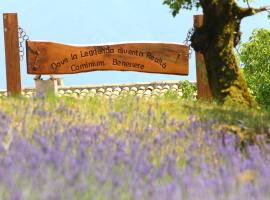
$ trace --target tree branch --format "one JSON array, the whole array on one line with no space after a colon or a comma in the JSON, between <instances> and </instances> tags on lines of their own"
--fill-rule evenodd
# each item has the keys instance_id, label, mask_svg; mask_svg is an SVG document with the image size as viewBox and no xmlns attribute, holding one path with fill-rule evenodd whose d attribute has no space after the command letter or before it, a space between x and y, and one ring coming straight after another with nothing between
<instances>
[{"instance_id":1,"label":"tree branch","mask_svg":"<svg viewBox=\"0 0 270 200\"><path fill-rule=\"evenodd\" d=\"M249 1L249 0L246 1L247 3L248 8L251 8Z\"/></svg>"},{"instance_id":2,"label":"tree branch","mask_svg":"<svg viewBox=\"0 0 270 200\"><path fill-rule=\"evenodd\" d=\"M239 7L239 11L238 14L240 18L242 18L254 15L261 12L268 11L270 10L270 6L263 6L265 7L255 8L250 7L248 8L243 8Z\"/></svg>"}]
</instances>

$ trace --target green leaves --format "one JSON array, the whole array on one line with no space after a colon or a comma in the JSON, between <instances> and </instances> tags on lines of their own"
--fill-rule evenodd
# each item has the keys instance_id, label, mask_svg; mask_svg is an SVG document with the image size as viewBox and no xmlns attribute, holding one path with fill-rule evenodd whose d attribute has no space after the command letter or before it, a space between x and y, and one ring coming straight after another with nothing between
<instances>
[{"instance_id":1,"label":"green leaves","mask_svg":"<svg viewBox=\"0 0 270 200\"><path fill-rule=\"evenodd\" d=\"M175 16L178 14L181 9L185 9L190 10L194 7L196 8L200 7L200 5L199 0L164 0L163 3L164 4L169 6L172 11L172 15Z\"/></svg>"},{"instance_id":2,"label":"green leaves","mask_svg":"<svg viewBox=\"0 0 270 200\"><path fill-rule=\"evenodd\" d=\"M223 4L222 2L224 1L220 0L203 1L197 0L163 0L163 4L168 5L172 12L172 14L174 17L178 14L181 9L185 9L190 10L193 8L197 8L197 9L202 6L201 5L202 3L209 6L213 4L221 5ZM241 0L243 2L247 4L247 7L250 7L250 3L251 3L257 0ZM232 0L232 2L235 2L240 1L240 0ZM268 16L269 20L270 18L270 13Z\"/></svg>"},{"instance_id":3,"label":"green leaves","mask_svg":"<svg viewBox=\"0 0 270 200\"><path fill-rule=\"evenodd\" d=\"M266 107L270 108L270 30L264 29L260 29L258 30L254 30L248 42L241 45L241 49L239 57L241 62L244 67L243 70L249 87L252 93L255 97L258 103Z\"/></svg>"}]
</instances>

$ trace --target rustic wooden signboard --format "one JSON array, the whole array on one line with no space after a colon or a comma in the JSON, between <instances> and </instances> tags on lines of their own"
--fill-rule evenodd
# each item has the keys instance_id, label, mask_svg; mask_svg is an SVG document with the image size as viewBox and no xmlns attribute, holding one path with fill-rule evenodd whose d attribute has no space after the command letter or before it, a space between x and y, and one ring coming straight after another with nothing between
<instances>
[{"instance_id":1,"label":"rustic wooden signboard","mask_svg":"<svg viewBox=\"0 0 270 200\"><path fill-rule=\"evenodd\" d=\"M84 72L108 70L127 71L182 75L188 75L189 69L189 47L183 44L171 43L152 43L148 42L134 43L123 43L102 45L80 46L68 45L50 42L32 41L28 40L26 44L27 64L27 72L30 74L42 75L51 74L72 74ZM4 13L3 17L5 37L6 67L7 75L7 90L9 95L21 93L20 64L19 60L18 27L17 13ZM207 79L205 62L202 54L196 52L196 59L198 94L198 98L211 99L212 95ZM194 16L194 25L195 29L203 25L203 15Z\"/></svg>"},{"instance_id":2,"label":"rustic wooden signboard","mask_svg":"<svg viewBox=\"0 0 270 200\"><path fill-rule=\"evenodd\" d=\"M50 42L32 41L27 41L27 72L30 74L72 74L84 72L108 70L145 72L150 73L156 73L182 75L188 75L189 57L189 50L188 46L182 44L172 43L125 43L103 45L81 46L76 46Z\"/></svg>"}]
</instances>

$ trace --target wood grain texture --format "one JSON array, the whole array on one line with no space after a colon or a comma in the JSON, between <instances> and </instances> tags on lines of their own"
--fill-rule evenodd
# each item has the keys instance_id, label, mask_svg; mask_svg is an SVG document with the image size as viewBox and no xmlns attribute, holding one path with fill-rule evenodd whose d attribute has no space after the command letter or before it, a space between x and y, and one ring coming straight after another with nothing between
<instances>
[{"instance_id":1,"label":"wood grain texture","mask_svg":"<svg viewBox=\"0 0 270 200\"><path fill-rule=\"evenodd\" d=\"M188 75L189 69L188 70L189 61L188 50L189 52L188 46L174 43L123 43L103 45L81 46L68 45L51 42L27 41L27 72L30 74L72 74L93 71L113 70L122 71L132 71L152 73L172 74L179 75Z\"/></svg>"},{"instance_id":2,"label":"wood grain texture","mask_svg":"<svg viewBox=\"0 0 270 200\"><path fill-rule=\"evenodd\" d=\"M18 23L17 14L15 13L3 13L4 31L5 51L6 67L6 71L7 91L9 96L12 95L20 95L21 93L21 86L20 65L19 45L18 32Z\"/></svg>"},{"instance_id":3,"label":"wood grain texture","mask_svg":"<svg viewBox=\"0 0 270 200\"><path fill-rule=\"evenodd\" d=\"M212 95L211 90L209 86L208 80L207 71L204 59L203 54L196 52L196 69L197 85L198 99L212 100ZM203 15L195 15L194 18L194 29L201 27L203 24Z\"/></svg>"}]
</instances>

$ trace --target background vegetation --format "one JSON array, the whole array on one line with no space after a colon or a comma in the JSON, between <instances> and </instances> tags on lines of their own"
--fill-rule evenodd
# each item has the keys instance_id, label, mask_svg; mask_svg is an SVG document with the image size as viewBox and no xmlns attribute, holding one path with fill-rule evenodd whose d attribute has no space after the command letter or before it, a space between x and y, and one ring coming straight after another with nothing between
<instances>
[{"instance_id":1,"label":"background vegetation","mask_svg":"<svg viewBox=\"0 0 270 200\"><path fill-rule=\"evenodd\" d=\"M248 42L241 44L241 48L239 56L241 64L242 64L245 78L251 91L252 95L254 95L258 103L262 106L269 109L270 107L270 31L266 29L260 29L258 30L254 30Z\"/></svg>"}]
</instances>

